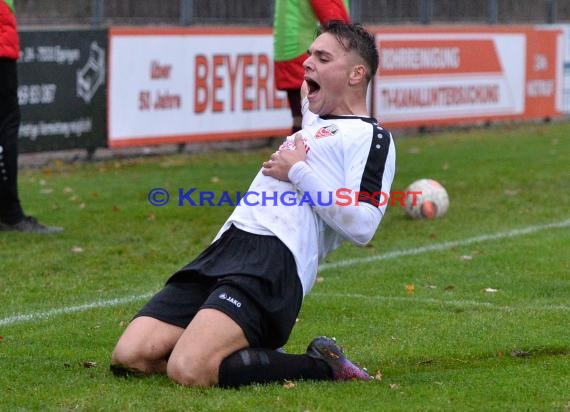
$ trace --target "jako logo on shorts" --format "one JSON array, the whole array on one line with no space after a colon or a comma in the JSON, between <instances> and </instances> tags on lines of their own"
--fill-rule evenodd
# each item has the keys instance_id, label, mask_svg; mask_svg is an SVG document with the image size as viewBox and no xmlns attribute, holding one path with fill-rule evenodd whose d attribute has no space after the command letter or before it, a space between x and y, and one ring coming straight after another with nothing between
<instances>
[{"instance_id":1,"label":"jako logo on shorts","mask_svg":"<svg viewBox=\"0 0 570 412\"><path fill-rule=\"evenodd\" d=\"M229 296L225 293L221 293L218 297L223 300L225 300L233 304L237 307L241 307L241 302L234 298L230 296Z\"/></svg>"}]
</instances>

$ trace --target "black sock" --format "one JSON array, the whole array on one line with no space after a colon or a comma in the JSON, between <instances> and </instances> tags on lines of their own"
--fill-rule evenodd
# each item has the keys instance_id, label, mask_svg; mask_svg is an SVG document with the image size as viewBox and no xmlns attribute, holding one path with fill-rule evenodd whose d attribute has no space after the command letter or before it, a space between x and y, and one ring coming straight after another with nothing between
<instances>
[{"instance_id":1,"label":"black sock","mask_svg":"<svg viewBox=\"0 0 570 412\"><path fill-rule=\"evenodd\" d=\"M255 383L281 382L285 380L333 380L332 370L323 359L316 359L306 355L287 354L268 349L256 348L248 348L233 353L222 361L219 372L219 386L236 388L240 386Z\"/></svg>"}]
</instances>

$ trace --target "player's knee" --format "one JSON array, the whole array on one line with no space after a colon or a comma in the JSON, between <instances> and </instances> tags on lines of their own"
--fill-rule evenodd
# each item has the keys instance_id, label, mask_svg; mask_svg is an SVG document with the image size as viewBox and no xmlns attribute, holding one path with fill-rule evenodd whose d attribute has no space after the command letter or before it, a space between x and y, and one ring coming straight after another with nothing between
<instances>
[{"instance_id":1,"label":"player's knee","mask_svg":"<svg viewBox=\"0 0 570 412\"><path fill-rule=\"evenodd\" d=\"M139 371L144 373L148 372L152 372L157 368L154 364L158 360L153 358L152 353L147 349L145 344L138 344L135 342L124 340L119 340L111 355L111 364L119 366L132 371Z\"/></svg>"},{"instance_id":2,"label":"player's knee","mask_svg":"<svg viewBox=\"0 0 570 412\"><path fill-rule=\"evenodd\" d=\"M169 359L167 366L167 376L177 383L184 386L195 386L208 387L217 384L217 374L218 368L211 363L197 363L190 360L178 357Z\"/></svg>"},{"instance_id":3,"label":"player's knee","mask_svg":"<svg viewBox=\"0 0 570 412\"><path fill-rule=\"evenodd\" d=\"M130 348L126 347L126 345L122 345L119 343L115 348L112 353L111 358L111 365L115 365L117 367L122 367L128 369L134 369L137 364L140 360L138 355Z\"/></svg>"}]
</instances>

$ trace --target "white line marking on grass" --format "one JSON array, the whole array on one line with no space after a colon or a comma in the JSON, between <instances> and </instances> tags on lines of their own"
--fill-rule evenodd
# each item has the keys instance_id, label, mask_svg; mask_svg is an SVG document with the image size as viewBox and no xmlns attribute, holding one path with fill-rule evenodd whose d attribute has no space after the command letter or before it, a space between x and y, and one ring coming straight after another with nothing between
<instances>
[{"instance_id":1,"label":"white line marking on grass","mask_svg":"<svg viewBox=\"0 0 570 412\"><path fill-rule=\"evenodd\" d=\"M562 221L543 225L530 226L525 228L473 237L462 240L446 242L422 247L395 251L379 255L362 258L348 259L333 263L324 264L319 267L319 271L323 271L360 264L374 262L406 256L445 250L450 248L506 238L510 238L534 233L546 230L566 227L570 226L570 219ZM81 312L97 308L107 308L126 304L149 298L154 292L150 293L94 302L81 305L53 309L42 312L35 312L28 314L19 314L0 319L0 326L6 326L35 321L45 320L57 316ZM457 304L462 301L449 301L423 300L427 303L438 303ZM463 301L463 304L476 304L480 306L493 305L482 302L478 302ZM568 306L552 306L551 309L569 310ZM387 297L378 297L387 300ZM400 298L389 298L395 300Z\"/></svg>"},{"instance_id":2,"label":"white line marking on grass","mask_svg":"<svg viewBox=\"0 0 570 412\"><path fill-rule=\"evenodd\" d=\"M420 298L412 296L407 297L399 296L366 295L355 293L323 293L315 292L310 294L311 297L322 298L344 298L359 299L388 302L418 303L423 304L444 305L462 307L476 307L507 311L555 311L570 312L570 305L530 305L526 304L518 306L510 306L500 305L489 302L484 302L472 300L449 300L430 298Z\"/></svg>"},{"instance_id":3,"label":"white line marking on grass","mask_svg":"<svg viewBox=\"0 0 570 412\"><path fill-rule=\"evenodd\" d=\"M319 271L322 271L356 265L357 264L369 263L406 256L416 255L430 252L447 250L454 247L470 245L476 243L520 236L534 233L550 229L561 228L570 226L570 219L563 221L549 224L526 227L527 228L517 229L505 232L501 232L473 237L462 240L446 242L415 248L402 250L398 250L378 255L360 258L348 259L332 263L320 265Z\"/></svg>"},{"instance_id":4,"label":"white line marking on grass","mask_svg":"<svg viewBox=\"0 0 570 412\"><path fill-rule=\"evenodd\" d=\"M39 320L45 320L56 316L81 312L96 308L105 308L127 304L148 298L153 295L151 293L147 293L145 294L127 297L94 302L81 305L67 307L49 310L44 312L36 312L28 314L15 315L6 318L0 319L0 326L4 326Z\"/></svg>"}]
</instances>

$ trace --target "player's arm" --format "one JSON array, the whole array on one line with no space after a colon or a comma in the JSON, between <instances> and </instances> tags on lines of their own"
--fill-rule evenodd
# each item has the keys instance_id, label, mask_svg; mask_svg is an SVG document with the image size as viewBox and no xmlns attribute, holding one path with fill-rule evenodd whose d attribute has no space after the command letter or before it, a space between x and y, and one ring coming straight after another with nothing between
<instances>
[{"instance_id":1,"label":"player's arm","mask_svg":"<svg viewBox=\"0 0 570 412\"><path fill-rule=\"evenodd\" d=\"M345 23L349 23L350 21L349 13L342 0L311 0L311 5L320 23L323 24L331 20L341 20Z\"/></svg>"},{"instance_id":2,"label":"player's arm","mask_svg":"<svg viewBox=\"0 0 570 412\"><path fill-rule=\"evenodd\" d=\"M313 202L313 208L320 217L332 228L354 243L360 245L365 245L371 240L381 220L383 214L379 208L371 204L363 202L357 203L355 197L360 185L360 180L358 171L347 172L346 188L350 191L351 199L339 197L339 189L345 188L332 188L323 183L306 161L306 150L301 133L297 133L293 139L289 141L287 147L283 146L280 150L272 154L269 160L263 163L262 173L282 181L290 181L297 188L310 196ZM322 199L327 198L326 204L319 204L318 199ZM350 158L347 164L353 164ZM327 201L332 195L332 202Z\"/></svg>"},{"instance_id":3,"label":"player's arm","mask_svg":"<svg viewBox=\"0 0 570 412\"><path fill-rule=\"evenodd\" d=\"M357 204L354 190L350 189L350 192L339 193L338 188L327 188L306 162L297 162L291 168L288 175L291 182L304 193L308 193L314 204L313 208L318 215L334 230L350 241L361 246L367 244L373 237L382 219L382 214L379 208L368 203L361 202ZM332 202L329 206L329 193L332 193ZM323 202L318 202L317 199L323 199ZM326 204L319 204L324 202L326 198Z\"/></svg>"}]
</instances>

